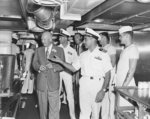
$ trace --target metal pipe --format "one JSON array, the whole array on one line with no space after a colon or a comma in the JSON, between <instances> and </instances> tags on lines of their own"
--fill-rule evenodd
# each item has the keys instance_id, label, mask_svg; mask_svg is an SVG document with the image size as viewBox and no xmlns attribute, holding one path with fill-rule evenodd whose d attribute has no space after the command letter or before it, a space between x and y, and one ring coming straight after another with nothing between
<instances>
[{"instance_id":1,"label":"metal pipe","mask_svg":"<svg viewBox=\"0 0 150 119\"><path fill-rule=\"evenodd\" d=\"M134 25L133 30L138 30L150 27L150 23L148 24L141 25L135 26Z\"/></svg>"},{"instance_id":2,"label":"metal pipe","mask_svg":"<svg viewBox=\"0 0 150 119\"><path fill-rule=\"evenodd\" d=\"M110 24L114 24L122 22L132 18L137 17L139 16L150 12L150 10L149 10L142 12L128 17L118 20Z\"/></svg>"},{"instance_id":3,"label":"metal pipe","mask_svg":"<svg viewBox=\"0 0 150 119\"><path fill-rule=\"evenodd\" d=\"M76 22L78 21L74 22L74 26L77 27L82 25L88 22L93 20L98 17L102 14L114 8L119 5L124 3L126 1L124 0L108 0L102 4L99 5L84 15L83 14L81 22Z\"/></svg>"},{"instance_id":4,"label":"metal pipe","mask_svg":"<svg viewBox=\"0 0 150 119\"><path fill-rule=\"evenodd\" d=\"M106 9L101 12L97 15L96 14L95 18L108 11L114 8L115 7L116 7L121 4L125 2L126 1L122 0L121 1L117 3ZM93 19L94 19L94 18L93 17Z\"/></svg>"}]
</instances>

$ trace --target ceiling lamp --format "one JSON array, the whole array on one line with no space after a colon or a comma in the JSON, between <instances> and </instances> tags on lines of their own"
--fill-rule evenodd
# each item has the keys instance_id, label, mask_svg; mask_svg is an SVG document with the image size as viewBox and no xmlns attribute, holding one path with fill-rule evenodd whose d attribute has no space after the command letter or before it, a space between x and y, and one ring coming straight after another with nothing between
<instances>
[{"instance_id":1,"label":"ceiling lamp","mask_svg":"<svg viewBox=\"0 0 150 119\"><path fill-rule=\"evenodd\" d=\"M150 0L137 0L138 2L143 3L150 3Z\"/></svg>"},{"instance_id":2,"label":"ceiling lamp","mask_svg":"<svg viewBox=\"0 0 150 119\"><path fill-rule=\"evenodd\" d=\"M103 22L105 20L101 19L98 18L94 20L94 22L99 23Z\"/></svg>"}]
</instances>

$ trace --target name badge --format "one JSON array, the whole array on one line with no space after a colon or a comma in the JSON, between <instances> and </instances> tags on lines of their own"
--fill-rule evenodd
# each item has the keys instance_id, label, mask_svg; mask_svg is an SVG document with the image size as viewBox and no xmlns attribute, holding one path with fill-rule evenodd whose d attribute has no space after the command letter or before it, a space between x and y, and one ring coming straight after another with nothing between
<instances>
[{"instance_id":1,"label":"name badge","mask_svg":"<svg viewBox=\"0 0 150 119\"><path fill-rule=\"evenodd\" d=\"M101 61L102 59L102 58L98 56L96 57L94 58Z\"/></svg>"},{"instance_id":2,"label":"name badge","mask_svg":"<svg viewBox=\"0 0 150 119\"><path fill-rule=\"evenodd\" d=\"M72 55L72 53L70 52L67 53L70 55Z\"/></svg>"}]
</instances>

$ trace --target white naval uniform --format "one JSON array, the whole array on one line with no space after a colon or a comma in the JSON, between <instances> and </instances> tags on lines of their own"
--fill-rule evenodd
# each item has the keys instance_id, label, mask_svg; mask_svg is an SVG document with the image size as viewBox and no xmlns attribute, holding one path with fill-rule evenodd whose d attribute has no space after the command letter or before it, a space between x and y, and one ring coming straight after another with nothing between
<instances>
[{"instance_id":1,"label":"white naval uniform","mask_svg":"<svg viewBox=\"0 0 150 119\"><path fill-rule=\"evenodd\" d=\"M115 97L114 93L112 91L112 85L116 82L114 81L115 69L117 68L113 67L113 69L111 71L111 77L109 85L109 91L106 93L102 103L102 119L114 119L115 117L114 115ZM110 44L108 44L104 47L102 48L105 50L106 50L109 56L114 55L116 55L116 49Z\"/></svg>"},{"instance_id":2,"label":"white naval uniform","mask_svg":"<svg viewBox=\"0 0 150 119\"><path fill-rule=\"evenodd\" d=\"M73 79L72 74L69 73L65 71L61 72L60 73L60 90L61 92L62 84L62 79L63 81L65 86L67 97L67 98L69 105L69 110L71 119L75 119L75 111L74 102L73 87L73 81L72 81ZM77 57L77 53L68 43L67 47L63 47L61 44L60 47L64 49L65 57L66 62L70 64L72 64L76 59L77 61L78 55Z\"/></svg>"},{"instance_id":3,"label":"white naval uniform","mask_svg":"<svg viewBox=\"0 0 150 119\"><path fill-rule=\"evenodd\" d=\"M117 66L116 81L116 86L122 86L126 78L127 74L129 70L129 60L132 59L139 59L139 53L138 49L136 45L133 44L129 46L123 50L120 56L120 58ZM120 103L121 101L120 105L122 106L126 106L130 105L125 99L121 98L120 99ZM135 83L135 82L134 78L133 78L130 83L129 86L136 86Z\"/></svg>"},{"instance_id":4,"label":"white naval uniform","mask_svg":"<svg viewBox=\"0 0 150 119\"><path fill-rule=\"evenodd\" d=\"M80 119L90 119L90 116L92 116L92 119L99 119L99 115L101 103L96 103L95 101L97 93L100 91L103 85L105 73L111 70L112 68L112 66L108 54L104 53L100 51L98 46L91 52L88 50L82 53L77 61L73 63L74 68L78 71L81 67L81 74L82 76L80 80L79 81L80 87L79 91L80 107L81 112L80 113Z\"/></svg>"}]
</instances>

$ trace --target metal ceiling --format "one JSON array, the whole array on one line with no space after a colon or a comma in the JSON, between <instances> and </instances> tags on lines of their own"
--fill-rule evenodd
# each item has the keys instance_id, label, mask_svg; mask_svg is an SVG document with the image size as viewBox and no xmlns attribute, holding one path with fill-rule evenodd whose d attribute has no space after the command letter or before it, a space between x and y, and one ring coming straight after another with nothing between
<instances>
[{"instance_id":1,"label":"metal ceiling","mask_svg":"<svg viewBox=\"0 0 150 119\"><path fill-rule=\"evenodd\" d=\"M82 26L87 26L89 25L93 27L91 28L98 29L102 29L106 30L106 29L105 25L109 25L111 26L106 28L108 28L107 30L111 29L112 31L112 27L114 24L114 30L116 30L116 24L117 26L124 25L130 25L134 27L140 25L140 26L143 25L150 23L150 4L145 4L134 1L135 2L130 2L126 0L107 0L107 1L100 5L99 5L92 10L86 14L82 16L82 20L79 22L74 22L74 27L80 28ZM91 23L93 24L95 19L102 19L103 21L98 24L104 24L102 25L91 25ZM97 24L96 22L95 24Z\"/></svg>"},{"instance_id":2,"label":"metal ceiling","mask_svg":"<svg viewBox=\"0 0 150 119\"><path fill-rule=\"evenodd\" d=\"M79 14L83 15L91 10L96 7L96 6L101 4L105 1L107 0L69 0L67 10L68 13L77 14Z\"/></svg>"},{"instance_id":3,"label":"metal ceiling","mask_svg":"<svg viewBox=\"0 0 150 119\"><path fill-rule=\"evenodd\" d=\"M27 30L26 19L26 10L25 8L26 0L0 0L0 29L9 30L16 30L14 31L21 30Z\"/></svg>"},{"instance_id":4,"label":"metal ceiling","mask_svg":"<svg viewBox=\"0 0 150 119\"><path fill-rule=\"evenodd\" d=\"M69 0L67 9L69 14L70 13L75 14L79 14L83 15L81 21L62 20L57 16L60 16L59 13L57 14L56 29L65 28L69 26L71 24L76 28L80 28L82 29L86 27L90 27L99 30L116 30L122 25L131 25L137 29L145 28L150 27L150 4L146 4L140 3L136 1L131 0L79 0ZM27 0L0 0L0 29L19 30L27 30L27 15L26 8ZM103 20L99 23L94 22L96 19L100 19Z\"/></svg>"}]
</instances>

